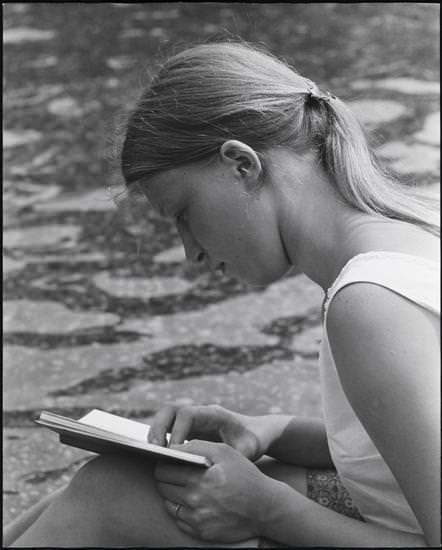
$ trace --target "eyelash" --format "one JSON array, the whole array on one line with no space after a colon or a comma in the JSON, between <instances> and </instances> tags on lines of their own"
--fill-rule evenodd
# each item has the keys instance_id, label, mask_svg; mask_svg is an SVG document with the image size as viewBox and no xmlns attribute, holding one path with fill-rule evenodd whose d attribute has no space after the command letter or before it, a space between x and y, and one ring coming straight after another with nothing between
<instances>
[{"instance_id":1,"label":"eyelash","mask_svg":"<svg viewBox=\"0 0 442 550\"><path fill-rule=\"evenodd\" d=\"M175 220L177 224L178 223L184 221L184 211L183 211L179 213L175 216Z\"/></svg>"}]
</instances>

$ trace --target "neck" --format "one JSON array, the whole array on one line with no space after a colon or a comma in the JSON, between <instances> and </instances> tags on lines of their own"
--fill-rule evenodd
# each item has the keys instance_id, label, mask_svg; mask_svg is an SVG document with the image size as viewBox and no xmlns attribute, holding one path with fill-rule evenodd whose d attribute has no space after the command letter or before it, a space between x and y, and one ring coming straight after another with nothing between
<instances>
[{"instance_id":1,"label":"neck","mask_svg":"<svg viewBox=\"0 0 442 550\"><path fill-rule=\"evenodd\" d=\"M362 251L359 236L359 228L369 216L358 211L347 205L335 189L327 174L318 168L317 162L310 158L303 159L295 158L291 152L281 152L286 158L279 158L273 181L279 195L279 208L280 232L289 260L296 270L304 273L326 291L334 281L342 268L349 259ZM284 171L281 170L281 165L285 167Z\"/></svg>"}]
</instances>

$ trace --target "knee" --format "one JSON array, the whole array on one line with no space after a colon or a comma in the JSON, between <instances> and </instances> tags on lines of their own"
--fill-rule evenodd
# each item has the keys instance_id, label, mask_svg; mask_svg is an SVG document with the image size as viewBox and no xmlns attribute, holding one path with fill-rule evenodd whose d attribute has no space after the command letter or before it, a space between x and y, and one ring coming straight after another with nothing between
<instances>
[{"instance_id":1,"label":"knee","mask_svg":"<svg viewBox=\"0 0 442 550\"><path fill-rule=\"evenodd\" d=\"M129 541L137 541L137 533L134 533L134 524L140 516L144 518L144 512L159 502L153 474L155 463L143 457L110 455L101 455L86 463L76 474L67 488L64 495L65 502L74 516L77 511L86 521L93 521L95 531L100 534L100 540Z\"/></svg>"},{"instance_id":2,"label":"knee","mask_svg":"<svg viewBox=\"0 0 442 550\"><path fill-rule=\"evenodd\" d=\"M142 487L144 492L153 485L153 464L148 460L136 457L113 455L100 455L92 459L81 467L69 484L67 492L70 497L89 504L93 503L95 508L99 508L107 516L116 516L124 507L124 500L136 494Z\"/></svg>"}]
</instances>

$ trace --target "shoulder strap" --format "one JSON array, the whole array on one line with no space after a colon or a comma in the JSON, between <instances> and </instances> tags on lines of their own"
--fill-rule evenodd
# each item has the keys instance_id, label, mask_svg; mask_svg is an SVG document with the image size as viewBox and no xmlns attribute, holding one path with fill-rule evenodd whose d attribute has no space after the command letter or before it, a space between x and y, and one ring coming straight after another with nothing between
<instances>
[{"instance_id":1,"label":"shoulder strap","mask_svg":"<svg viewBox=\"0 0 442 550\"><path fill-rule=\"evenodd\" d=\"M367 282L379 285L389 289L403 296L440 316L440 266L438 262L418 256L392 252L368 252L353 257L344 267L331 287L327 291L323 307L325 319L330 302L337 292L343 287L356 282Z\"/></svg>"}]
</instances>

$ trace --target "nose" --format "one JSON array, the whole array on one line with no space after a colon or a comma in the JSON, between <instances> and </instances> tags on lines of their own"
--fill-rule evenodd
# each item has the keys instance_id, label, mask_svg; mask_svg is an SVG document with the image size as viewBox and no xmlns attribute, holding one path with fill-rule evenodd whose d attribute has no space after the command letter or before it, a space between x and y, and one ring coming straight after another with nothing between
<instances>
[{"instance_id":1,"label":"nose","mask_svg":"<svg viewBox=\"0 0 442 550\"><path fill-rule=\"evenodd\" d=\"M178 231L182 240L184 247L185 253L187 260L193 263L202 262L206 255L204 249L201 247L188 228L184 223L178 223Z\"/></svg>"}]
</instances>

